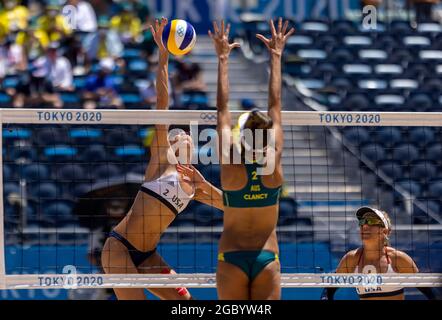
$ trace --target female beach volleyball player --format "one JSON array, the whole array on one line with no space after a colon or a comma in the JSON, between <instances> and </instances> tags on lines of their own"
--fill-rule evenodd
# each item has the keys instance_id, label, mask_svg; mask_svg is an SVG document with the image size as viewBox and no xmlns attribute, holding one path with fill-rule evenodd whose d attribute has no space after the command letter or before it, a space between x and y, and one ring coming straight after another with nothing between
<instances>
[{"instance_id":1,"label":"female beach volleyball player","mask_svg":"<svg viewBox=\"0 0 442 320\"><path fill-rule=\"evenodd\" d=\"M278 258L278 246L276 231L280 191L283 180L281 158L283 143L283 133L281 125L281 58L285 43L294 30L287 31L288 22L282 23L282 19L279 19L277 31L272 20L270 24L272 35L270 40L261 35L256 35L269 49L271 60L271 70L269 88L269 108L267 114L255 110L240 117L238 125L233 131L231 127L231 118L228 106L229 83L228 78L228 58L232 49L240 45L236 43L230 44L228 39L230 26L225 27L222 21L220 30L217 23L213 22L214 32L209 31L209 35L213 40L219 63L218 76L217 111L218 119L217 128L220 141L219 151L222 156L221 169L221 182L223 190L224 214L224 227L219 246L218 265L216 278L219 299L280 299L280 266ZM257 141L244 141L246 129L254 133L263 128L265 138L267 131L274 131L274 147L264 140L259 151ZM264 175L259 174L262 165L257 161L258 154L266 154L267 158L265 165L269 165L268 161L273 161L274 171ZM225 159L224 154L236 151L243 155L245 148L252 153L252 157L242 157L238 164ZM237 131L241 141L237 144L230 142Z\"/></svg>"},{"instance_id":2,"label":"female beach volleyball player","mask_svg":"<svg viewBox=\"0 0 442 320\"><path fill-rule=\"evenodd\" d=\"M389 246L389 238L391 231L391 221L387 213L374 208L367 207L363 207L357 210L356 215L359 222L362 247L348 252L341 260L337 268L336 273L376 273L383 274L406 273L419 273L418 269L412 258L405 253ZM404 289L401 287L395 287L377 286L371 284L369 285L355 288L361 300L404 300ZM339 288L327 288L323 291L322 300L332 300L336 291ZM432 288L418 288L428 299L435 299L437 294Z\"/></svg>"},{"instance_id":3,"label":"female beach volleyball player","mask_svg":"<svg viewBox=\"0 0 442 320\"><path fill-rule=\"evenodd\" d=\"M216 207L223 210L221 191L206 181L196 169L189 165L193 150L193 142L191 137L183 131L174 134L170 133L168 125L155 125L155 135L151 148L151 157L145 173L145 181L137 195L131 208L125 218L114 228L106 242L102 251L102 264L106 273L121 274L137 274L174 273L157 252L156 248L161 236L177 215L184 210L190 201L194 199ZM162 33L167 22L164 17L161 22L157 21L150 28L155 41L159 48L159 68L157 74L157 109L162 110L168 109L168 52L162 41ZM186 288L171 289L149 289L152 293L162 299L192 299ZM146 299L142 288L130 289L114 288L118 299ZM171 156L182 163L175 165L170 160ZM178 145L177 152L173 151ZM183 153L186 157L183 162Z\"/></svg>"}]
</instances>

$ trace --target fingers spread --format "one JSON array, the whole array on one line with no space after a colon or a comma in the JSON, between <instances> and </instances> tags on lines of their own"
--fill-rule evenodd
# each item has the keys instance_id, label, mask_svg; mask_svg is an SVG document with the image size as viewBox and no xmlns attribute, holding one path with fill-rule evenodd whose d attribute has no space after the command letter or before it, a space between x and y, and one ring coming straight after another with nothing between
<instances>
[{"instance_id":1,"label":"fingers spread","mask_svg":"<svg viewBox=\"0 0 442 320\"><path fill-rule=\"evenodd\" d=\"M221 36L224 36L225 32L225 24L223 19L221 22Z\"/></svg>"},{"instance_id":2,"label":"fingers spread","mask_svg":"<svg viewBox=\"0 0 442 320\"><path fill-rule=\"evenodd\" d=\"M228 39L229 35L231 26L230 23L227 25L226 33L225 33Z\"/></svg>"},{"instance_id":3,"label":"fingers spread","mask_svg":"<svg viewBox=\"0 0 442 320\"><path fill-rule=\"evenodd\" d=\"M273 20L270 20L269 23L271 31L273 37L276 37L276 32Z\"/></svg>"},{"instance_id":4,"label":"fingers spread","mask_svg":"<svg viewBox=\"0 0 442 320\"><path fill-rule=\"evenodd\" d=\"M217 34L219 34L219 29L216 21L213 21L214 32Z\"/></svg>"},{"instance_id":5,"label":"fingers spread","mask_svg":"<svg viewBox=\"0 0 442 320\"><path fill-rule=\"evenodd\" d=\"M281 16L278 20L278 33L281 33L282 31L282 20Z\"/></svg>"},{"instance_id":6,"label":"fingers spread","mask_svg":"<svg viewBox=\"0 0 442 320\"><path fill-rule=\"evenodd\" d=\"M240 44L238 43L234 43L230 45L231 49L235 48L239 48L240 46Z\"/></svg>"},{"instance_id":7,"label":"fingers spread","mask_svg":"<svg viewBox=\"0 0 442 320\"><path fill-rule=\"evenodd\" d=\"M284 24L283 31L282 29L282 34L285 35L288 27L288 25L289 23L287 19Z\"/></svg>"},{"instance_id":8,"label":"fingers spread","mask_svg":"<svg viewBox=\"0 0 442 320\"><path fill-rule=\"evenodd\" d=\"M284 39L286 39L292 35L295 31L294 27L293 29L292 27L289 32L285 35Z\"/></svg>"}]
</instances>

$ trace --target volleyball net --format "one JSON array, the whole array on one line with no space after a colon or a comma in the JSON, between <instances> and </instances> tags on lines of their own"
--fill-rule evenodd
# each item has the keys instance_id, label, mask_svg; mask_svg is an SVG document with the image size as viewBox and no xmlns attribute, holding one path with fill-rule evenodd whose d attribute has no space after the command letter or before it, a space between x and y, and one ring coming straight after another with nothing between
<instances>
[{"instance_id":1,"label":"volleyball net","mask_svg":"<svg viewBox=\"0 0 442 320\"><path fill-rule=\"evenodd\" d=\"M83 288L154 288L185 286L192 288L212 288L216 286L217 245L223 226L222 211L194 201L175 220L162 236L157 251L178 274L103 274L100 261L100 254L108 234L129 210L144 179L144 173L149 160L155 123L191 127L195 148L193 164L209 182L220 188L220 165L207 160L217 160L214 140L216 136L216 112L208 111L1 109L0 114L2 139L1 171L0 244L0 289ZM354 287L364 285L400 286L407 287L442 286L442 113L419 113L295 112L285 111L282 116L285 142L282 161L285 180L281 197L277 230L282 271L282 288ZM392 222L391 246L407 253L415 260L420 270L420 274L333 274L338 262L345 253L362 245L355 211L362 206L371 206L389 212ZM242 112L233 111L233 122Z\"/></svg>"}]
</instances>

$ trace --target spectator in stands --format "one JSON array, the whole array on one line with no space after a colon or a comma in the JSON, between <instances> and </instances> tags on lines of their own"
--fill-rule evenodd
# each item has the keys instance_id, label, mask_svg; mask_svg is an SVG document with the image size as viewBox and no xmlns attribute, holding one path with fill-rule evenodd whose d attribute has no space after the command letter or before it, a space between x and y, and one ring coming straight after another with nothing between
<instances>
[{"instance_id":1,"label":"spectator in stands","mask_svg":"<svg viewBox=\"0 0 442 320\"><path fill-rule=\"evenodd\" d=\"M15 43L15 38L13 34L10 34L8 37L0 38L0 87L4 76L11 74L16 74L25 71L27 67L27 60L23 47ZM10 93L13 94L13 92Z\"/></svg>"},{"instance_id":2,"label":"spectator in stands","mask_svg":"<svg viewBox=\"0 0 442 320\"><path fill-rule=\"evenodd\" d=\"M89 62L99 60L104 58L109 57L113 59L119 64L121 63L120 59L122 55L123 51L123 45L116 31L109 29L109 22L106 17L100 17L98 25L98 32L92 33L86 36L83 43L83 46L86 52L86 56Z\"/></svg>"},{"instance_id":3,"label":"spectator in stands","mask_svg":"<svg viewBox=\"0 0 442 320\"><path fill-rule=\"evenodd\" d=\"M202 70L199 64L195 63L187 63L183 61L177 60L176 63L176 71L172 77L172 82L174 86L175 101L179 102L182 94L186 92L200 92L205 93L207 90L207 86L203 78Z\"/></svg>"},{"instance_id":4,"label":"spectator in stands","mask_svg":"<svg viewBox=\"0 0 442 320\"><path fill-rule=\"evenodd\" d=\"M46 6L44 15L37 19L38 27L39 31L45 32L48 36L50 41L54 41L61 42L66 40L64 39L72 34L72 30L69 26L66 19L61 13L60 6L56 5L49 5Z\"/></svg>"},{"instance_id":5,"label":"spectator in stands","mask_svg":"<svg viewBox=\"0 0 442 320\"><path fill-rule=\"evenodd\" d=\"M16 0L3 0L4 9L0 10L0 24L3 24L9 32L15 32L21 29L26 29L28 24L29 11L24 5L20 5L20 1Z\"/></svg>"},{"instance_id":6,"label":"spectator in stands","mask_svg":"<svg viewBox=\"0 0 442 320\"><path fill-rule=\"evenodd\" d=\"M120 14L112 17L111 22L111 28L117 31L123 43L140 42L141 40L141 32L142 30L141 21L134 12L134 8L132 4L127 2L122 2L122 10Z\"/></svg>"},{"instance_id":7,"label":"spectator in stands","mask_svg":"<svg viewBox=\"0 0 442 320\"><path fill-rule=\"evenodd\" d=\"M440 0L413 0L413 2L416 12L416 19L418 23L421 22L425 22L432 21L433 19L433 10L434 6L440 3Z\"/></svg>"},{"instance_id":8,"label":"spectator in stands","mask_svg":"<svg viewBox=\"0 0 442 320\"><path fill-rule=\"evenodd\" d=\"M113 78L112 73L115 67L114 59L108 57L100 60L100 70L96 73L89 76L86 81L86 90L83 95L83 100L85 101L84 108L89 109L95 109L97 106L97 102L99 107L108 107L123 108L123 103L117 92L117 87Z\"/></svg>"},{"instance_id":9,"label":"spectator in stands","mask_svg":"<svg viewBox=\"0 0 442 320\"><path fill-rule=\"evenodd\" d=\"M57 91L68 91L73 90L73 79L72 68L69 62L65 57L58 55L57 51L60 47L60 43L52 42L48 47L45 54L34 61L30 66L30 75L22 78L17 89L17 94L13 103L15 107L23 107L26 102L39 104L43 102L51 104L56 108L62 108L63 104L59 96Z\"/></svg>"},{"instance_id":10,"label":"spectator in stands","mask_svg":"<svg viewBox=\"0 0 442 320\"><path fill-rule=\"evenodd\" d=\"M22 30L18 32L16 39L16 43L22 47L26 56L29 60L33 60L39 56L43 55L46 49L49 44L49 38L46 32L39 30L37 25L35 21L30 23L27 29Z\"/></svg>"},{"instance_id":11,"label":"spectator in stands","mask_svg":"<svg viewBox=\"0 0 442 320\"><path fill-rule=\"evenodd\" d=\"M97 32L97 20L95 12L93 8L89 2L80 0L67 0L64 9L67 6L72 6L76 8L75 17L74 22L75 20L75 26L72 27L75 31L86 32Z\"/></svg>"}]
</instances>

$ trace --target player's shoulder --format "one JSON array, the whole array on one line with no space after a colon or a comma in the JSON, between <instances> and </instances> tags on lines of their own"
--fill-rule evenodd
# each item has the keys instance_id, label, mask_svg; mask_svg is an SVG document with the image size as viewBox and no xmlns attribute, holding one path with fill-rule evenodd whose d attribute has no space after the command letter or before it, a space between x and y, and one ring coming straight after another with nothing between
<instances>
[{"instance_id":1,"label":"player's shoulder","mask_svg":"<svg viewBox=\"0 0 442 320\"><path fill-rule=\"evenodd\" d=\"M400 250L396 249L392 247L388 247L388 245L385 249L388 256L392 258L405 259L410 258L410 256L406 253Z\"/></svg>"},{"instance_id":2,"label":"player's shoulder","mask_svg":"<svg viewBox=\"0 0 442 320\"><path fill-rule=\"evenodd\" d=\"M348 252L344 255L343 260L351 261L358 260L361 253L362 248L357 248Z\"/></svg>"}]
</instances>

